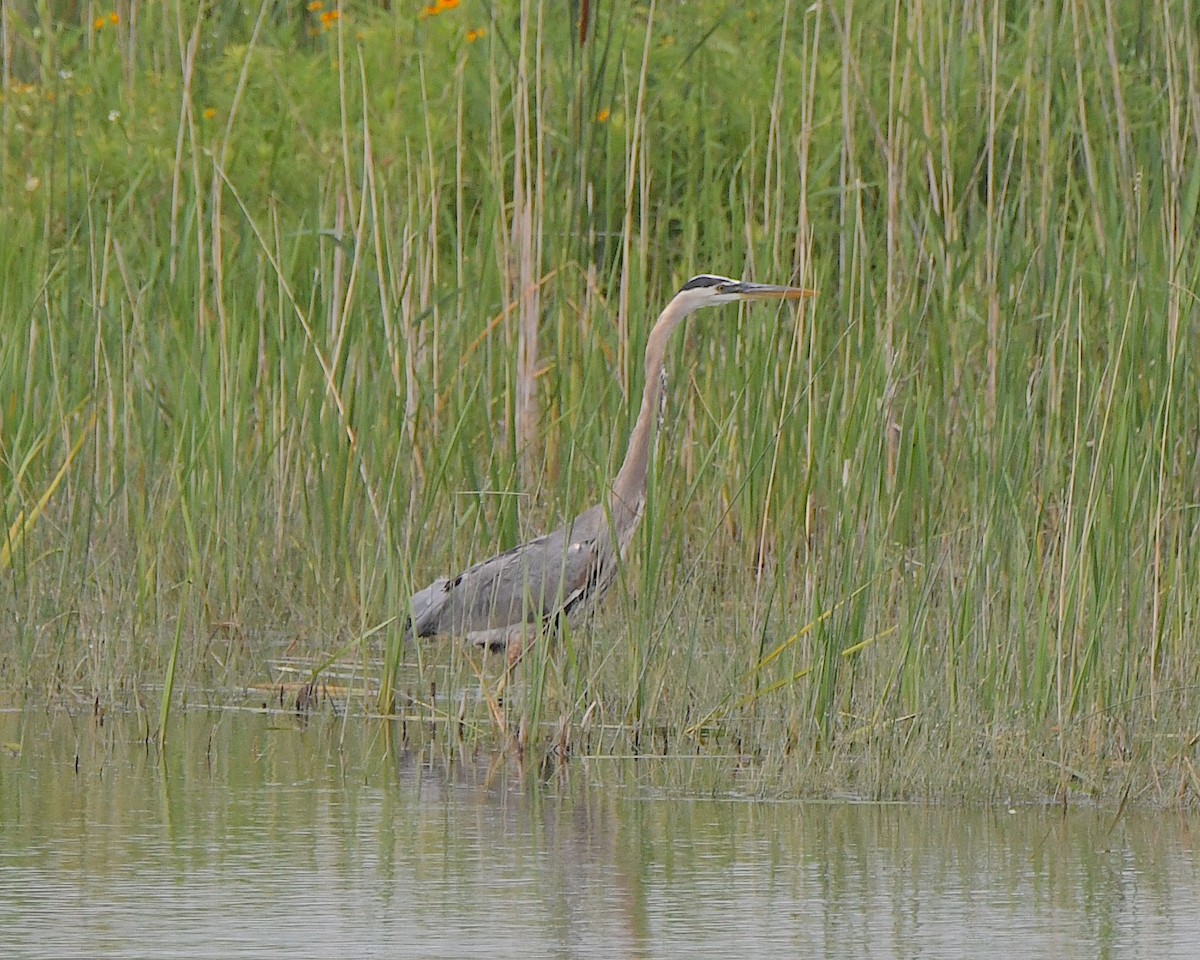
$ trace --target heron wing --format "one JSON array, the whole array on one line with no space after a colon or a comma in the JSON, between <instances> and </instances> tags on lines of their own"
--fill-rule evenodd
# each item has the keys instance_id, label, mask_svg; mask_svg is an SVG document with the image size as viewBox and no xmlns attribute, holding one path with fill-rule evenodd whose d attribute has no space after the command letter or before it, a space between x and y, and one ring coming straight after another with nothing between
<instances>
[{"instance_id":1,"label":"heron wing","mask_svg":"<svg viewBox=\"0 0 1200 960\"><path fill-rule=\"evenodd\" d=\"M477 564L453 578L441 578L412 596L412 628L417 636L448 635L462 636L480 631L502 629L515 624L546 620L562 609L569 613L595 588L602 551L598 536L575 537L571 531L585 533L576 524L539 538Z\"/></svg>"}]
</instances>

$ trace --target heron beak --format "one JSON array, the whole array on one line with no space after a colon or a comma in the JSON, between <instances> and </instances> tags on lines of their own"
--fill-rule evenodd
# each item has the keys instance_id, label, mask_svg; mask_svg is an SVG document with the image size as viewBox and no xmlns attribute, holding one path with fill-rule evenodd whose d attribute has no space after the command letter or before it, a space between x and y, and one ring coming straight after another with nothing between
<instances>
[{"instance_id":1,"label":"heron beak","mask_svg":"<svg viewBox=\"0 0 1200 960\"><path fill-rule=\"evenodd\" d=\"M817 291L810 289L742 282L737 282L723 286L722 293L737 294L742 300L795 300L813 297L817 295Z\"/></svg>"}]
</instances>

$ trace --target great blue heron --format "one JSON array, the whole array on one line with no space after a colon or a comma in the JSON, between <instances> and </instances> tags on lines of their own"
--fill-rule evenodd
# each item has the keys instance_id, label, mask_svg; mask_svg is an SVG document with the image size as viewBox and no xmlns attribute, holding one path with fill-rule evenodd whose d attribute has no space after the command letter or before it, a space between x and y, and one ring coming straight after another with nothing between
<instances>
[{"instance_id":1,"label":"great blue heron","mask_svg":"<svg viewBox=\"0 0 1200 960\"><path fill-rule=\"evenodd\" d=\"M813 296L815 291L793 287L758 284L702 274L689 280L667 305L649 334L645 355L645 383L639 413L631 433L628 450L606 498L559 529L468 568L456 577L438 579L411 597L410 628L416 636L451 635L492 650L507 650L509 663L515 662L538 632L564 615L573 620L597 601L610 586L643 514L652 424L660 400L665 349L671 334L686 316L701 308L749 300L793 300Z\"/></svg>"}]
</instances>

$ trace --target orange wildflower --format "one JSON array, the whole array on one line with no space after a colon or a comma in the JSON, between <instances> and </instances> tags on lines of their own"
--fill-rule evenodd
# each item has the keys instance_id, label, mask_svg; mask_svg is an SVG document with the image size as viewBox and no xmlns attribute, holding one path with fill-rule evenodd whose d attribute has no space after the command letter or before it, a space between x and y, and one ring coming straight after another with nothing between
<instances>
[{"instance_id":1,"label":"orange wildflower","mask_svg":"<svg viewBox=\"0 0 1200 960\"><path fill-rule=\"evenodd\" d=\"M461 0L435 0L432 4L422 9L419 14L420 18L435 16L459 6Z\"/></svg>"}]
</instances>

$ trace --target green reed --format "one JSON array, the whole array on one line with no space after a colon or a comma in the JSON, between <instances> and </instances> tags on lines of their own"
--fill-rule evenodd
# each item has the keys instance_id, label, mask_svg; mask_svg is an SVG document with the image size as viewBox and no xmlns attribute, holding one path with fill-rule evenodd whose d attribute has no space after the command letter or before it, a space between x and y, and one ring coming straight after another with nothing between
<instances>
[{"instance_id":1,"label":"green reed","mask_svg":"<svg viewBox=\"0 0 1200 960\"><path fill-rule=\"evenodd\" d=\"M729 753L757 791L848 790L886 795L1121 794L1184 799L1196 790L1191 724L1197 709L1196 372L1197 38L1190 4L916 4L785 5L750 12L717 3L596 4L586 40L560 5L466 3L427 16L354 5L331 11L166 4L102 23L5 5L0 271L0 564L6 620L0 669L5 698L126 702L144 695L193 704L271 682L282 656L300 656L323 679L344 668L360 708L461 718L469 737L524 731L527 750ZM678 335L669 364L672 397L642 531L598 622L535 650L498 697L499 667L450 642L409 643L399 631L412 587L546 530L595 500L620 458L642 379L641 352L652 317L685 277L702 270L819 287L820 298L800 312L753 309L700 314Z\"/></svg>"}]
</instances>

